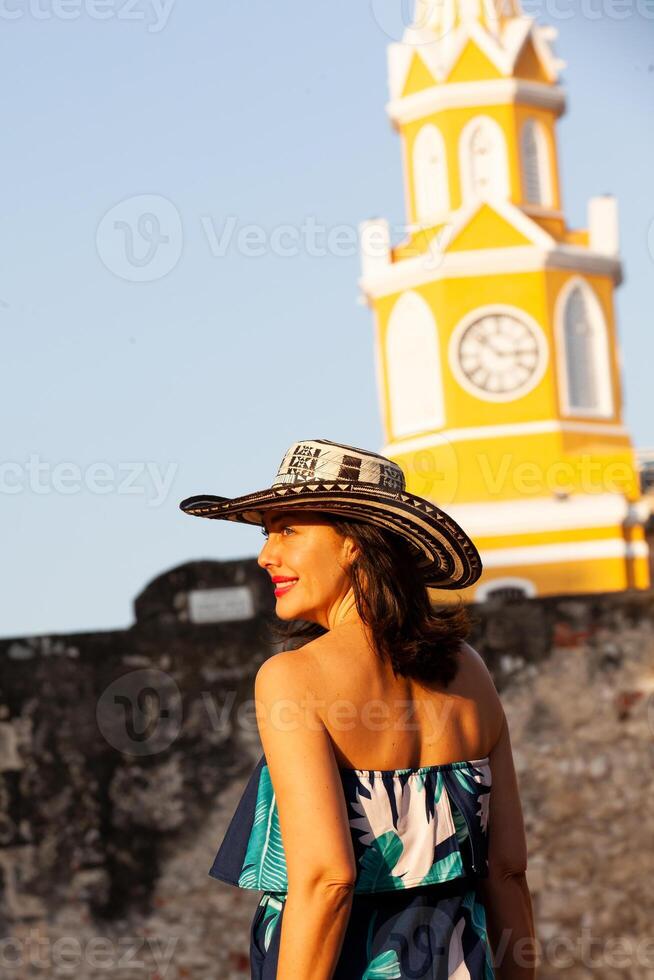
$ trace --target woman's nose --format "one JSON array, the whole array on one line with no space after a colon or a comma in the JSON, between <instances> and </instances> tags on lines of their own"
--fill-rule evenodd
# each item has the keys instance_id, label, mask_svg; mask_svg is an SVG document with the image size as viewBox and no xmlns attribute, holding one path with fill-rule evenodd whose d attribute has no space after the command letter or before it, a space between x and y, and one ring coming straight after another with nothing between
<instances>
[{"instance_id":1,"label":"woman's nose","mask_svg":"<svg viewBox=\"0 0 654 980\"><path fill-rule=\"evenodd\" d=\"M272 564L275 564L275 560L273 551L270 540L269 538L264 544L260 552L257 560L260 567L265 568Z\"/></svg>"}]
</instances>

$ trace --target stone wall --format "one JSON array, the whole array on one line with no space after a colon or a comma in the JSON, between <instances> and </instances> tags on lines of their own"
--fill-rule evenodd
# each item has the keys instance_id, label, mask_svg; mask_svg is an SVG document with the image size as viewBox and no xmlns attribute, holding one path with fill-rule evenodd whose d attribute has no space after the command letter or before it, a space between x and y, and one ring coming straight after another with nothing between
<instances>
[{"instance_id":1,"label":"stone wall","mask_svg":"<svg viewBox=\"0 0 654 980\"><path fill-rule=\"evenodd\" d=\"M0 842L0 977L55 976L137 978L248 978L248 927L259 893L238 890L208 877L208 868L260 748L250 700L255 669L274 648L269 631L274 609L268 581L253 560L193 563L170 570L151 583L135 601L135 624L125 631L19 638L0 641ZM475 624L471 641L489 664L507 712L527 827L530 883L541 945L540 977L654 978L654 943L648 913L654 906L652 776L654 648L654 592L490 602L472 607Z\"/></svg>"},{"instance_id":2,"label":"stone wall","mask_svg":"<svg viewBox=\"0 0 654 980\"><path fill-rule=\"evenodd\" d=\"M652 785L654 758L654 592L530 600L507 608L474 607L480 619L473 642L491 668L508 717L529 848L528 873L540 943L540 979L555 977L644 980L654 979L654 934L651 911L654 907L654 819Z\"/></svg>"},{"instance_id":3,"label":"stone wall","mask_svg":"<svg viewBox=\"0 0 654 980\"><path fill-rule=\"evenodd\" d=\"M17 638L0 641L0 857L2 896L0 907L0 976L32 976L26 965L39 949L30 947L28 938L58 938L74 946L77 940L111 936L113 945L124 929L136 939L135 922L144 921L162 901L159 891L166 867L181 857L181 896L190 873L185 860L205 831L227 789L248 772L259 746L253 713L238 721L240 709L249 703L255 670L270 653L268 628L275 602L255 560L228 562L198 562L176 568L151 583L135 601L136 623L125 631ZM97 976L144 976L143 970L117 966L130 958L112 946L116 969L97 966ZM191 888L210 886L204 863L191 875ZM96 976L92 963L83 962L75 976ZM46 976L54 975L55 954L50 944Z\"/></svg>"}]
</instances>

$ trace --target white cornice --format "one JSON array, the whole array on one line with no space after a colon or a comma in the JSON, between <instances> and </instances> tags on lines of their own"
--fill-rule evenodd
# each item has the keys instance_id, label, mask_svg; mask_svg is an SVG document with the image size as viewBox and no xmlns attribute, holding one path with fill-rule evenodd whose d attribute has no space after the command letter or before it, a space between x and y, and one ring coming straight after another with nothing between
<instances>
[{"instance_id":1,"label":"white cornice","mask_svg":"<svg viewBox=\"0 0 654 980\"><path fill-rule=\"evenodd\" d=\"M546 268L557 268L610 277L617 286L622 280L620 261L584 248L557 244L549 250L538 245L503 247L441 253L438 248L415 257L401 260L388 265L382 274L359 278L358 284L366 299L376 299L440 280L454 278L477 278L490 275L505 275L542 270Z\"/></svg>"},{"instance_id":2,"label":"white cornice","mask_svg":"<svg viewBox=\"0 0 654 980\"><path fill-rule=\"evenodd\" d=\"M621 260L617 257L608 256L602 253L592 251L586 247L561 243L557 243L556 249L547 256L546 266L562 268L612 276L615 287L619 286L623 280Z\"/></svg>"},{"instance_id":3,"label":"white cornice","mask_svg":"<svg viewBox=\"0 0 654 980\"><path fill-rule=\"evenodd\" d=\"M436 233L442 248L445 241L451 242L476 214L482 203L486 203L535 244L551 247L556 244L556 239L540 226L537 221L531 220L532 212L535 217L564 218L563 212L541 208L535 205L522 205L518 208L510 202L499 199L478 198L471 203L463 206L454 212L448 228L447 219ZM427 233L438 227L433 223L414 223L403 224L402 229L408 237L403 244L407 243L411 237L421 233ZM373 224L378 226L382 223L388 224L387 219L377 218L359 223L361 230Z\"/></svg>"},{"instance_id":4,"label":"white cornice","mask_svg":"<svg viewBox=\"0 0 654 980\"><path fill-rule=\"evenodd\" d=\"M563 211L545 206L525 202L520 205L520 209L529 217L551 219L555 219L564 220L564 215Z\"/></svg>"},{"instance_id":5,"label":"white cornice","mask_svg":"<svg viewBox=\"0 0 654 980\"><path fill-rule=\"evenodd\" d=\"M594 541L583 541L486 550L482 550L481 557L485 568L538 565L546 563L573 562L616 558L625 559L648 558L650 549L645 541L627 542L619 538Z\"/></svg>"},{"instance_id":6,"label":"white cornice","mask_svg":"<svg viewBox=\"0 0 654 980\"><path fill-rule=\"evenodd\" d=\"M560 116L566 108L565 91L561 86L512 78L504 78L482 81L464 82L436 85L405 97L390 100L385 107L391 120L396 124L411 122L449 108L509 104L518 102L553 110Z\"/></svg>"},{"instance_id":7,"label":"white cornice","mask_svg":"<svg viewBox=\"0 0 654 980\"><path fill-rule=\"evenodd\" d=\"M453 503L446 505L447 512L473 537L499 537L532 534L547 531L560 531L585 528L619 527L630 517L631 504L624 496L606 493L586 494L573 494L566 499L560 500L550 497L525 498L479 503Z\"/></svg>"},{"instance_id":8,"label":"white cornice","mask_svg":"<svg viewBox=\"0 0 654 980\"><path fill-rule=\"evenodd\" d=\"M379 450L383 456L397 456L456 442L501 439L512 437L529 437L537 434L574 432L628 438L628 429L622 424L588 421L546 420L526 422L444 429L436 432L399 440L393 440Z\"/></svg>"}]
</instances>

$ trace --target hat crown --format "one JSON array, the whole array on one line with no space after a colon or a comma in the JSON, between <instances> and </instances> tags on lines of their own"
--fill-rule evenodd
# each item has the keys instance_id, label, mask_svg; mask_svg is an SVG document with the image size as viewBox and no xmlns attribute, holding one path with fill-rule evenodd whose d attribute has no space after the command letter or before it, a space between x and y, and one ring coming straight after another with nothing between
<instances>
[{"instance_id":1,"label":"hat crown","mask_svg":"<svg viewBox=\"0 0 654 980\"><path fill-rule=\"evenodd\" d=\"M381 489L403 492L406 488L405 476L401 468L391 460L373 452L323 439L296 441L289 448L283 458L272 486L310 482L316 483L360 483L371 484Z\"/></svg>"}]
</instances>

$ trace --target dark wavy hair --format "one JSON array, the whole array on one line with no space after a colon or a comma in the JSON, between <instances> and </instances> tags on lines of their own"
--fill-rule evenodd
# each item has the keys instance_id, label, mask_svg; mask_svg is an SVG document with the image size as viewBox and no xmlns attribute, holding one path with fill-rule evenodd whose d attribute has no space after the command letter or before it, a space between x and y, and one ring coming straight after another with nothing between
<instances>
[{"instance_id":1,"label":"dark wavy hair","mask_svg":"<svg viewBox=\"0 0 654 980\"><path fill-rule=\"evenodd\" d=\"M472 619L462 599L450 605L433 605L418 566L415 553L406 538L392 531L360 520L344 520L337 516L321 512L322 516L343 536L350 536L358 547L358 554L351 566L351 582L357 610L363 622L370 627L376 652L382 660L390 662L395 675L412 677L424 682L436 682L446 686L455 678L458 668L458 653L462 643L471 632ZM296 620L288 622L276 619L272 624L273 639L283 645L283 649L295 649L328 631L318 624Z\"/></svg>"}]
</instances>

